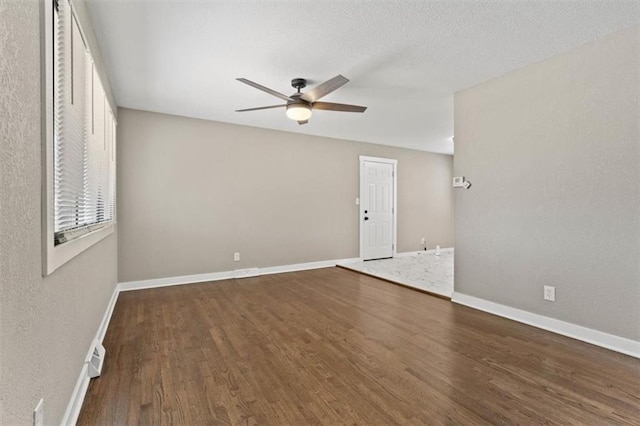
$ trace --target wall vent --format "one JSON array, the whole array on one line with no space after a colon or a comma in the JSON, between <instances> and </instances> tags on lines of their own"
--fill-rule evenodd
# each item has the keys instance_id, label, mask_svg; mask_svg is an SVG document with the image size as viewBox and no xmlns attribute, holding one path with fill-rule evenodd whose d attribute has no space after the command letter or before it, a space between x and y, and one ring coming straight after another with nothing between
<instances>
[{"instance_id":1,"label":"wall vent","mask_svg":"<svg viewBox=\"0 0 640 426\"><path fill-rule=\"evenodd\" d=\"M94 340L93 349L87 361L87 372L88 376L92 379L100 376L103 365L106 352L104 346L100 343Z\"/></svg>"},{"instance_id":2,"label":"wall vent","mask_svg":"<svg viewBox=\"0 0 640 426\"><path fill-rule=\"evenodd\" d=\"M249 269L244 269L234 270L234 277L238 279L238 278L242 278L255 277L260 276L260 272L258 268L247 268Z\"/></svg>"}]
</instances>

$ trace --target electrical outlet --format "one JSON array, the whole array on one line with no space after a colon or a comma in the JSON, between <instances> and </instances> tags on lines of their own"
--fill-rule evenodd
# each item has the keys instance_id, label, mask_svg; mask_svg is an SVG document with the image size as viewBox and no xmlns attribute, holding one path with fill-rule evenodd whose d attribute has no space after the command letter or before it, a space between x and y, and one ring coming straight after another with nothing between
<instances>
[{"instance_id":1,"label":"electrical outlet","mask_svg":"<svg viewBox=\"0 0 640 426\"><path fill-rule=\"evenodd\" d=\"M40 399L33 413L33 425L36 426L43 426L44 424L43 409L43 399Z\"/></svg>"},{"instance_id":2,"label":"electrical outlet","mask_svg":"<svg viewBox=\"0 0 640 426\"><path fill-rule=\"evenodd\" d=\"M239 261L240 259L240 254L239 252L235 252L234 255L234 261Z\"/></svg>"},{"instance_id":3,"label":"electrical outlet","mask_svg":"<svg viewBox=\"0 0 640 426\"><path fill-rule=\"evenodd\" d=\"M544 300L551 301L555 301L555 287L551 286L544 286Z\"/></svg>"}]
</instances>

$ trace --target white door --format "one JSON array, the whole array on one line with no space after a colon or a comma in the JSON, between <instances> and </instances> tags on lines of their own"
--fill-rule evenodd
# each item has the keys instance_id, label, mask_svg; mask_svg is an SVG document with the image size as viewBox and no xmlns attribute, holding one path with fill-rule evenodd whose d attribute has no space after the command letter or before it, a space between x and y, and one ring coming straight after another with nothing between
<instances>
[{"instance_id":1,"label":"white door","mask_svg":"<svg viewBox=\"0 0 640 426\"><path fill-rule=\"evenodd\" d=\"M395 226L394 213L395 199L395 160L378 159L381 161L361 159L361 186L360 203L361 257L366 260L394 257Z\"/></svg>"}]
</instances>

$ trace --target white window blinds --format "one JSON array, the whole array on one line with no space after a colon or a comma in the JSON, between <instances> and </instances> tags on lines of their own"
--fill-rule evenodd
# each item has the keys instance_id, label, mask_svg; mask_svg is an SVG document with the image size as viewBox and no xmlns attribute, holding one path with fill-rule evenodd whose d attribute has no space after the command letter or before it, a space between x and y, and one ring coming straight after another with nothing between
<instances>
[{"instance_id":1,"label":"white window blinds","mask_svg":"<svg viewBox=\"0 0 640 426\"><path fill-rule=\"evenodd\" d=\"M76 238L115 221L115 120L81 31L68 0L58 0L54 18L55 39L54 46L54 225L55 244L60 244Z\"/></svg>"}]
</instances>

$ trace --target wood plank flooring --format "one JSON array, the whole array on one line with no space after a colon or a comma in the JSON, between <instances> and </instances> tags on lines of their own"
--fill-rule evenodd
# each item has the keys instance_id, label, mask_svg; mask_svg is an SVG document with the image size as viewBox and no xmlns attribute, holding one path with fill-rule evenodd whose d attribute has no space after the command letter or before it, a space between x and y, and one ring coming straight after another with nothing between
<instances>
[{"instance_id":1,"label":"wood plank flooring","mask_svg":"<svg viewBox=\"0 0 640 426\"><path fill-rule=\"evenodd\" d=\"M172 424L271 424L275 425L338 424L386 425L395 424L575 424L585 425L640 424L640 360L491 315L337 267L244 279L126 292L120 294L104 343L107 353L102 375L90 383L78 425Z\"/></svg>"}]
</instances>

